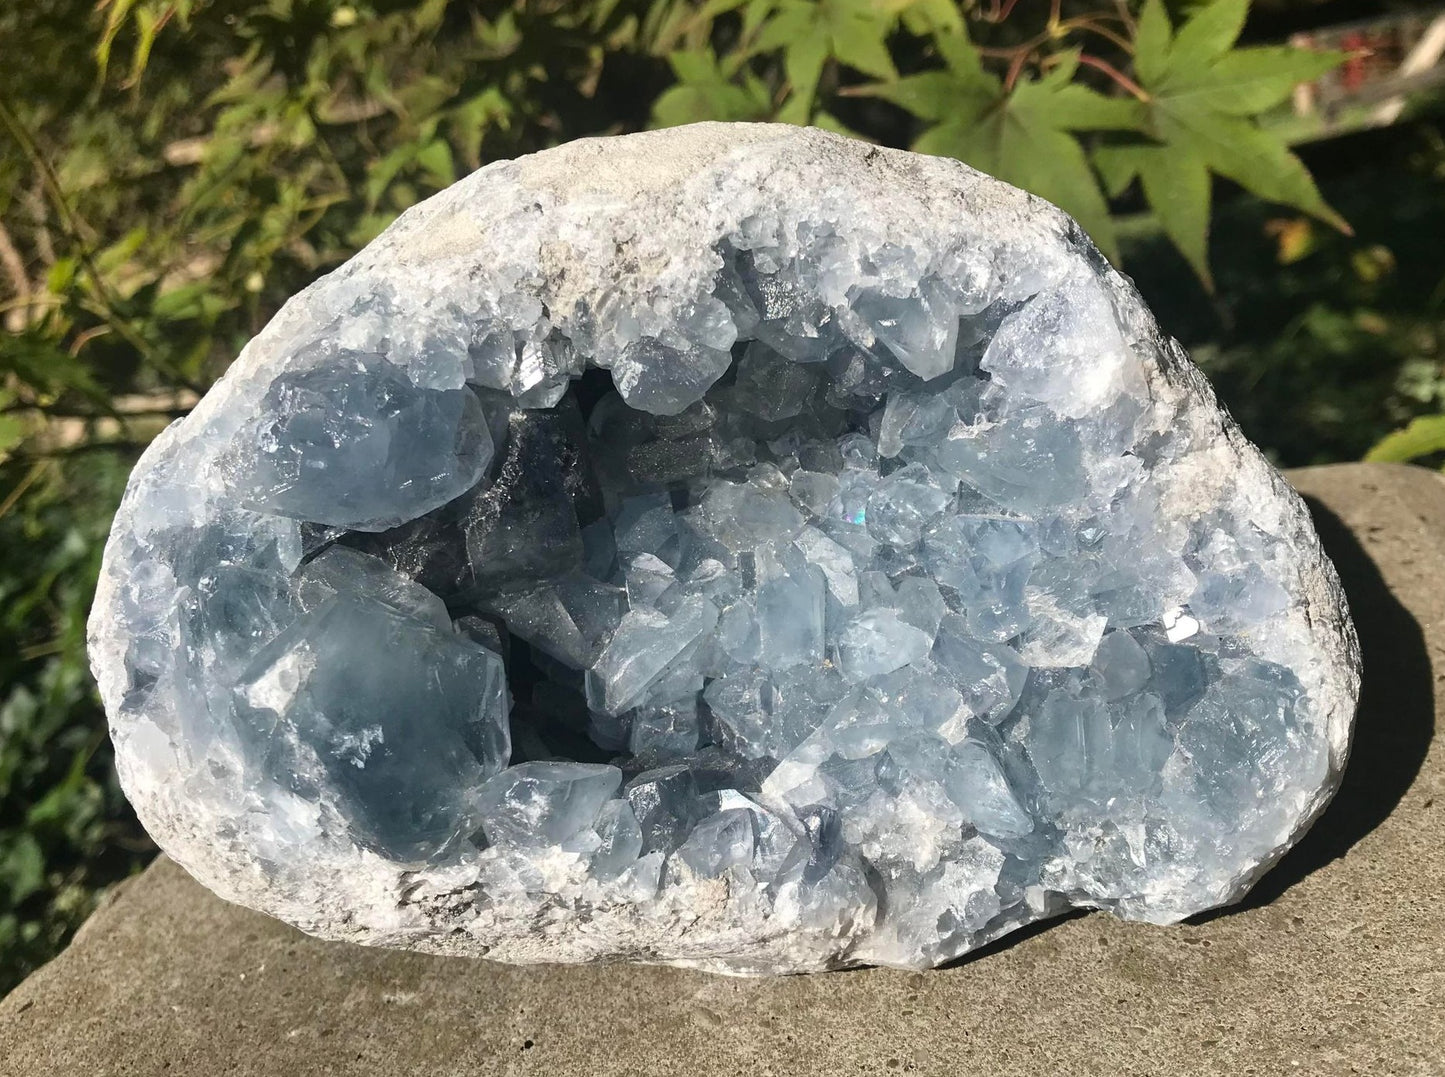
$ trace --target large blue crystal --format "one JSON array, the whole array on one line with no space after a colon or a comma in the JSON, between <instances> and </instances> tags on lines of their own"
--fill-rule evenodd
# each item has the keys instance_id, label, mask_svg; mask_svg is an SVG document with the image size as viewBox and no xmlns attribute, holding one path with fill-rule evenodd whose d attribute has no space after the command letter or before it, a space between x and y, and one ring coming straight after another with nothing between
<instances>
[{"instance_id":1,"label":"large blue crystal","mask_svg":"<svg viewBox=\"0 0 1445 1077\"><path fill-rule=\"evenodd\" d=\"M308 798L331 802L363 843L399 860L427 856L474 829L479 821L478 794L487 778L504 768L510 751L506 719L508 702L502 662L497 655L451 632L403 615L374 598L349 594L332 598L297 619L259 651L236 683L236 719L244 748L260 773Z\"/></svg>"}]
</instances>

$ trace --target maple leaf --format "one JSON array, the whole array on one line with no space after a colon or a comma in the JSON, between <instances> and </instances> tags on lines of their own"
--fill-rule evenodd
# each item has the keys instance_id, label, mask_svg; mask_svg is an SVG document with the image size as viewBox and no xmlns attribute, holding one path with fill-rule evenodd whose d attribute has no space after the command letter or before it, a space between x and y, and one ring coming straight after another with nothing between
<instances>
[{"instance_id":1,"label":"maple leaf","mask_svg":"<svg viewBox=\"0 0 1445 1077\"><path fill-rule=\"evenodd\" d=\"M735 76L718 61L709 48L694 53L676 52L668 57L678 82L658 97L653 106L654 122L664 127L706 120L733 121L749 121L765 119L772 109L767 89L757 77L745 71Z\"/></svg>"},{"instance_id":2,"label":"maple leaf","mask_svg":"<svg viewBox=\"0 0 1445 1077\"><path fill-rule=\"evenodd\" d=\"M811 115L824 63L831 58L874 78L895 78L897 73L885 42L901 7L896 2L885 6L872 0L780 0L770 18L762 27L749 52L756 54L780 49L792 94L777 118L786 122L807 123Z\"/></svg>"},{"instance_id":3,"label":"maple leaf","mask_svg":"<svg viewBox=\"0 0 1445 1077\"><path fill-rule=\"evenodd\" d=\"M946 67L865 87L858 91L890 101L932 124L912 146L919 152L951 156L1051 201L1073 215L1108 257L1117 258L1117 240L1104 194L1076 133L1101 130L1140 130L1143 121L1142 106L1133 98L1109 97L1073 80L1078 64L1077 53L1061 53L1052 69L1037 79L1023 78L1010 89L982 67L978 51L960 34L939 35L936 41Z\"/></svg>"},{"instance_id":4,"label":"maple leaf","mask_svg":"<svg viewBox=\"0 0 1445 1077\"><path fill-rule=\"evenodd\" d=\"M1111 194L1121 193L1136 177L1160 225L1206 284L1212 287L1207 256L1212 175L1224 176L1264 199L1295 207L1348 232L1348 225L1324 200L1305 167L1280 138L1261 128L1253 117L1285 100L1298 84L1315 78L1339 64L1344 55L1278 47L1234 48L1248 10L1248 0L1213 0L1175 30L1161 0L1147 0L1136 31L1134 71L1146 96L1143 102L1144 131L1157 142L1100 147L1093 156Z\"/></svg>"}]
</instances>

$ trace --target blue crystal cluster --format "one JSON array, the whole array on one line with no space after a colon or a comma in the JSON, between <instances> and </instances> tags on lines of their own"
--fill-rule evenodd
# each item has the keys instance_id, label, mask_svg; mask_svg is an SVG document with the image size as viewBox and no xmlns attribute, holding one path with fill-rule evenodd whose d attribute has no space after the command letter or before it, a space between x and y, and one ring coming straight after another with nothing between
<instances>
[{"instance_id":1,"label":"blue crystal cluster","mask_svg":"<svg viewBox=\"0 0 1445 1077\"><path fill-rule=\"evenodd\" d=\"M1227 893L1232 871L1278 844L1328 765L1299 677L1258 646L1291 602L1279 536L1216 509L1183 514L1167 507L1154 470L1189 447L1156 406L1105 291L1084 264L1033 282L879 248L860 255L827 229L801 224L782 246L740 232L720 243L710 292L676 306L663 328L643 332L636 313L599 306L560 324L520 292L487 315L446 315L425 335L388 328L386 295L358 294L351 309L364 330L326 336L270 376L254 412L212 420L220 498L187 493L184 450L167 450L131 495L122 609L126 678L120 710L146 729L151 752L180 754L202 801L230 774L249 799L215 809L235 821L268 814L263 862L326 838L407 868L466 863L483 907L665 906L708 879L790 929L845 939L827 961L932 966L1068 901L1170 920L1181 908L1157 896L1195 888L1204 906Z\"/></svg>"}]
</instances>

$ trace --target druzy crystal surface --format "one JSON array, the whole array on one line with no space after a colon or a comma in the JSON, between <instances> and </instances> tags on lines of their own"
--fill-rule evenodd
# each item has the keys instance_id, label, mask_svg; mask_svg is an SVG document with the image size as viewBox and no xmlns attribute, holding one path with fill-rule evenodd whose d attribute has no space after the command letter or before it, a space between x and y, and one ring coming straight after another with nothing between
<instances>
[{"instance_id":1,"label":"druzy crystal surface","mask_svg":"<svg viewBox=\"0 0 1445 1077\"><path fill-rule=\"evenodd\" d=\"M574 147L487 169L402 218L378 243L289 304L192 416L163 435L138 467L111 539L93 626L93 648L127 790L160 844L221 893L330 936L519 960L635 958L742 972L798 971L867 963L928 967L1071 904L1164 923L1237 897L1321 809L1343 765L1356 681L1353 638L1334 578L1298 501L1234 430L1194 371L1067 217L965 168L801 132L713 126Z\"/></svg>"}]
</instances>

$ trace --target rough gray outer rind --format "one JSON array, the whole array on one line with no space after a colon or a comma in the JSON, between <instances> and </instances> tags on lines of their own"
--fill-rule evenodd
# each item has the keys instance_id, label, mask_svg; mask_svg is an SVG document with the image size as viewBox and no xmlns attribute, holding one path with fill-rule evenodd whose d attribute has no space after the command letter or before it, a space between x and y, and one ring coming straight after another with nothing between
<instances>
[{"instance_id":1,"label":"rough gray outer rind","mask_svg":"<svg viewBox=\"0 0 1445 1077\"><path fill-rule=\"evenodd\" d=\"M289 301L191 415L159 437L139 464L107 549L90 626L92 665L109 713L117 714L123 691L126 625L119 607L121 548L145 514L144 496L186 458L185 469L208 479L184 491L185 509L200 521L213 509L215 464L195 434L203 428L223 432L253 410L267 384L321 328L341 324L351 299L383 281L397 287L403 317L427 325L427 280L464 278L495 292L497 266L534 266L534 287L565 331L570 312L620 294L630 301L702 293L719 264L711 246L759 208L791 200L839 224L925 247L979 234L1017 250L1067 254L1090 265L1108 291L1154 402L1192 449L1157 476L1180 514L1224 500L1260 516L1259 524L1291 540L1296 577L1288 588L1293 600L1278 647L1308 645L1318 659L1299 673L1329 745L1329 773L1283 842L1200 902L1200 908L1236 900L1304 831L1330 800L1346 761L1359 685L1359 648L1336 574L1320 547L1304 505L1218 405L1208 384L1177 343L1162 334L1131 283L1108 265L1071 218L1047 203L951 160L877 148L816 130L777 125L703 124L618 138L584 140L517 160L492 164L410 210L346 265ZM756 920L729 904L718 879L672 889L674 914L640 916L626 904L594 911L590 917L515 919L481 910L465 867L411 872L356 847L321 849L301 873L261 856L244 835L217 832L185 781L184 766L158 763L131 741L136 728L112 723L122 784L145 826L165 850L218 895L277 916L321 937L521 962L633 959L747 974L847 966L849 937L866 934L868 924L840 925L836 938L814 938L780 923L760 936ZM1046 894L992 927L990 938L1088 899ZM1195 910L1174 908L1114 908L1129 918L1172 920ZM559 851L555 869L563 875L577 866Z\"/></svg>"}]
</instances>

